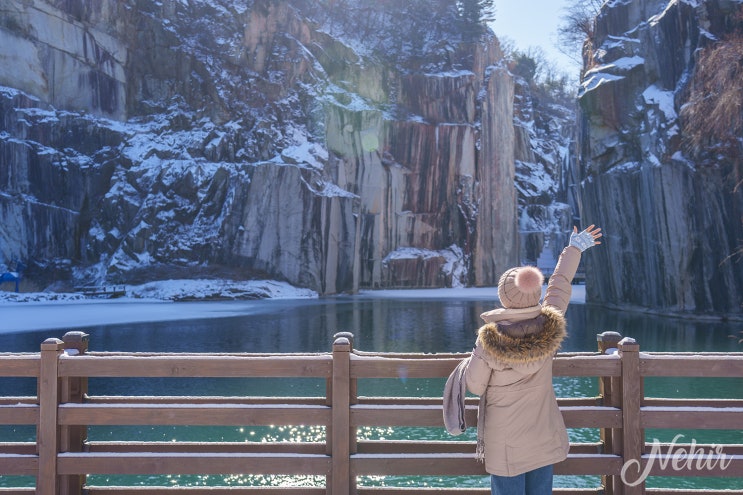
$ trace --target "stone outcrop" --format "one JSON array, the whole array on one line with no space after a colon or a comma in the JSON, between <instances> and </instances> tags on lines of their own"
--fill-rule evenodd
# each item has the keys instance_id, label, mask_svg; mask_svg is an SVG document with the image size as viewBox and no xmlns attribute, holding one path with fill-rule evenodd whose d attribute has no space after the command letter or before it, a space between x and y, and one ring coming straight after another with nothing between
<instances>
[{"instance_id":1,"label":"stone outcrop","mask_svg":"<svg viewBox=\"0 0 743 495\"><path fill-rule=\"evenodd\" d=\"M0 112L0 265L21 258L28 266L27 277L42 288L53 282L72 284L143 281L172 276L273 277L326 294L388 286L494 285L503 270L519 262L515 177L514 79L504 66L497 39L487 33L473 41L447 31L452 23L442 16L430 26L410 25L410 33L427 33L408 44L380 29L394 22L413 22L365 2L345 1L343 10L321 2L257 1L245 3L225 1L2 0L0 6Z\"/></svg>"},{"instance_id":2,"label":"stone outcrop","mask_svg":"<svg viewBox=\"0 0 743 495\"><path fill-rule=\"evenodd\" d=\"M587 296L590 301L621 306L634 306L669 312L740 313L743 276L740 253L743 238L742 129L733 127L717 136L708 128L702 131L706 143L695 143L694 128L703 116L693 112L696 98L706 101L722 98L720 89L702 88L697 80L736 69L740 64L740 44L743 10L740 1L722 0L647 0L625 1L616 0L605 3L596 21L595 35L586 46L585 70L580 95L580 200L584 222L597 224L605 229L605 245L587 256L587 270L593 272L587 283ZM725 66L703 66L711 50L732 50L732 64ZM727 87L739 98L743 89L740 77ZM740 120L740 106L732 115Z\"/></svg>"}]
</instances>

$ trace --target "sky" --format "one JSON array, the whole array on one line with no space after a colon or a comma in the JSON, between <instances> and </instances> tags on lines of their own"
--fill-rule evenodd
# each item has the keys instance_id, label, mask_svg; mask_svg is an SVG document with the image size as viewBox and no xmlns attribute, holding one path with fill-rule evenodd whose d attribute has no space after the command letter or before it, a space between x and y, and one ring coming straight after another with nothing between
<instances>
[{"instance_id":1,"label":"sky","mask_svg":"<svg viewBox=\"0 0 743 495\"><path fill-rule=\"evenodd\" d=\"M548 59L554 62L558 69L572 75L577 74L579 66L556 48L557 42L557 28L560 23L567 0L494 0L496 9L494 22L490 26L501 41L505 37L509 38L514 42L517 49L524 51L533 46L541 47Z\"/></svg>"}]
</instances>

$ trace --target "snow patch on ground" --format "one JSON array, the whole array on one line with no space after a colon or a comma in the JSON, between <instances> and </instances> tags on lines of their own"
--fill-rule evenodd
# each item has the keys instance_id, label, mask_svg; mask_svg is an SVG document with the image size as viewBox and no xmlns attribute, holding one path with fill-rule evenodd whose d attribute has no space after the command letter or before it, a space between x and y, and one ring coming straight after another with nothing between
<instances>
[{"instance_id":1,"label":"snow patch on ground","mask_svg":"<svg viewBox=\"0 0 743 495\"><path fill-rule=\"evenodd\" d=\"M235 281L218 279L214 280L208 279L185 280L181 279L150 282L142 285L134 286L107 286L110 293L115 289L124 289L126 294L125 299L161 301L204 301L227 300L277 299L317 298L319 294L309 289L299 288L285 282L268 280ZM91 301L91 297L87 297L82 293L37 292L28 293L0 292L0 303L57 302Z\"/></svg>"},{"instance_id":2,"label":"snow patch on ground","mask_svg":"<svg viewBox=\"0 0 743 495\"><path fill-rule=\"evenodd\" d=\"M134 298L147 298L176 301L189 300L217 300L260 299L315 298L319 295L312 290L295 287L285 282L269 280L257 280L241 282L236 282L228 280L210 280L198 279L196 280L175 280L151 282L140 286L133 287L128 291Z\"/></svg>"}]
</instances>

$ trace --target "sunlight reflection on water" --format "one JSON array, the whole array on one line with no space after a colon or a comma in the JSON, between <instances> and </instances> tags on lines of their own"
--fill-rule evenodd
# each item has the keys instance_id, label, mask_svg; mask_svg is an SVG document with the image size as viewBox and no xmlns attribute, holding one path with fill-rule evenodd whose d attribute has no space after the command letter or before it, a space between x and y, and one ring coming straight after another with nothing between
<instances>
[{"instance_id":1,"label":"sunlight reflection on water","mask_svg":"<svg viewBox=\"0 0 743 495\"><path fill-rule=\"evenodd\" d=\"M353 332L355 347L365 351L396 352L469 352L472 348L481 312L494 306L486 297L475 300L422 300L339 297L310 301L254 301L244 305L245 315L180 321L108 325L75 328L72 324L65 328L90 333L92 350L110 351L193 352L328 352L335 332ZM742 351L729 336L740 329L733 324L713 323L609 311L577 304L568 309L569 336L562 348L566 351L596 351L596 334L607 329L636 337L643 350L664 351ZM222 395L325 396L325 380L171 379L91 379L90 390L92 395ZM318 426L236 427L119 427L115 429L89 428L89 440L111 440L233 442L325 442L325 427ZM312 486L325 484L323 477L303 476L241 476L227 475L115 476L91 476L88 482L93 485L221 486ZM742 379L716 380L711 384L703 379L659 379L646 381L646 391L659 396L743 398ZM444 380L410 379L402 369L397 379L358 381L359 395L378 396L413 395L423 397L441 397ZM459 437L450 437L443 428L361 427L358 440L475 440L474 428ZM388 486L489 487L488 477L393 477L365 476L358 483L367 486ZM37 352L44 338L62 335L55 331L0 334L0 348L17 352ZM598 392L596 378L557 377L554 383L558 397L594 397ZM711 488L737 488L736 480L695 481L676 478L652 480L649 485L659 486ZM28 379L9 379L0 384L0 395L35 395L36 383ZM556 476L555 487L595 488L600 484L596 476ZM0 437L5 441L34 441L34 427L0 427ZM568 431L572 442L597 442L598 429L582 428ZM743 443L741 432L704 432L710 440ZM0 486L33 486L34 478L0 476ZM240 314L240 302L229 305L231 314ZM651 433L667 437L669 431Z\"/></svg>"}]
</instances>

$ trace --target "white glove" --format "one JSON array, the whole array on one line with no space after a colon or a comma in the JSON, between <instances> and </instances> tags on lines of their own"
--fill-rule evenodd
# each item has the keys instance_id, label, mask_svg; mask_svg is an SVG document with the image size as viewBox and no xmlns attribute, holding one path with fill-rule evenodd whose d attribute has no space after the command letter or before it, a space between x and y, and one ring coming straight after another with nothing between
<instances>
[{"instance_id":1,"label":"white glove","mask_svg":"<svg viewBox=\"0 0 743 495\"><path fill-rule=\"evenodd\" d=\"M594 226L592 226L579 233L578 233L576 228L571 234L569 242L569 245L578 248L582 252L591 247L597 244L596 239L601 235L596 236L597 231L591 232L588 231Z\"/></svg>"}]
</instances>

